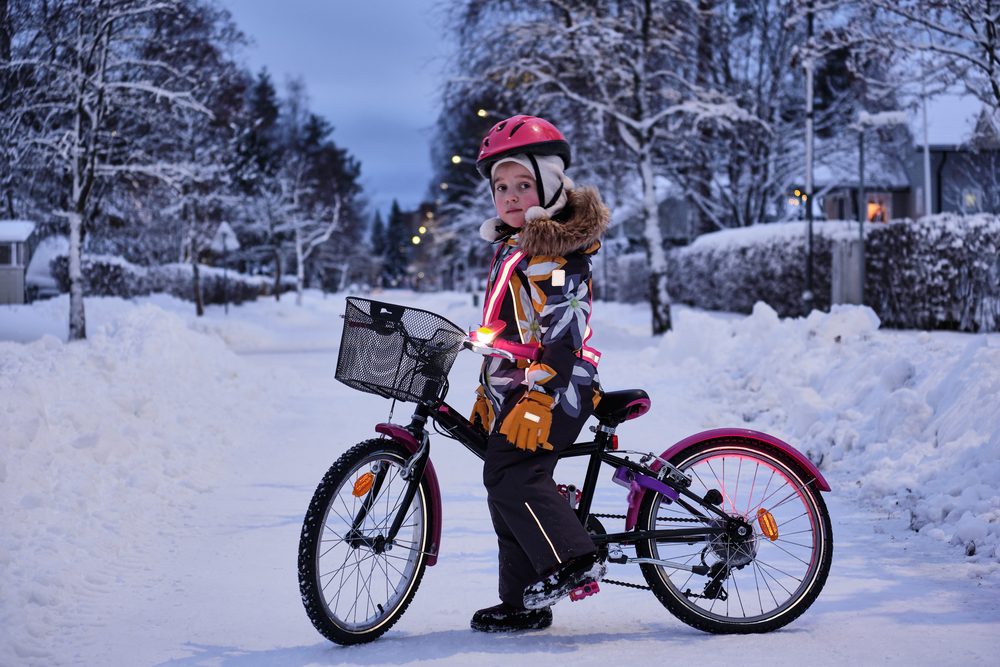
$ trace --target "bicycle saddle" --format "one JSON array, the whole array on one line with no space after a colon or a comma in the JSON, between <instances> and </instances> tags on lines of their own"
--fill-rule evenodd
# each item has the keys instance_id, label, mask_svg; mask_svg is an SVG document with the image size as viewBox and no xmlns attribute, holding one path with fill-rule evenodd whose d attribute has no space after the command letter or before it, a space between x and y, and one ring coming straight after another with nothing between
<instances>
[{"instance_id":1,"label":"bicycle saddle","mask_svg":"<svg viewBox=\"0 0 1000 667\"><path fill-rule=\"evenodd\" d=\"M647 393L640 389L631 389L604 393L603 397L594 412L594 416L603 424L611 426L616 426L624 421L636 418L648 412L651 406L650 400Z\"/></svg>"}]
</instances>

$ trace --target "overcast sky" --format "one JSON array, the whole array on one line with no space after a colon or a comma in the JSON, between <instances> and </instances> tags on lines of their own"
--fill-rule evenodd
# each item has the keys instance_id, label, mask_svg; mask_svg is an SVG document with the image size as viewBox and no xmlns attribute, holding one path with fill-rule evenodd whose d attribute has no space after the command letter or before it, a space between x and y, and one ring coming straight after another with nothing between
<instances>
[{"instance_id":1,"label":"overcast sky","mask_svg":"<svg viewBox=\"0 0 1000 667\"><path fill-rule=\"evenodd\" d=\"M432 174L429 144L437 114L444 59L448 54L438 0L219 0L232 14L236 23L253 43L245 52L246 64L254 74L266 65L281 95L287 75L305 79L312 111L326 118L336 128L331 138L361 161L363 189L385 217L394 198L404 210L412 210L425 198Z\"/></svg>"}]
</instances>

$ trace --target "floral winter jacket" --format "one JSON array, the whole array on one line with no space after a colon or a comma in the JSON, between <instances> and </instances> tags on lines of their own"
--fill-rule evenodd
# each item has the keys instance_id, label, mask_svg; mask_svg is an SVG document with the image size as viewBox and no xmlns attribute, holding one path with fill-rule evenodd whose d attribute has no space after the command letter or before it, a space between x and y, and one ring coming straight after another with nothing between
<instances>
[{"instance_id":1,"label":"floral winter jacket","mask_svg":"<svg viewBox=\"0 0 1000 667\"><path fill-rule=\"evenodd\" d=\"M502 241L491 265L484 309L484 324L499 319L507 324L501 337L512 342L541 345L542 351L539 361L511 361L498 357L486 357L481 372L481 384L495 414L500 413L508 397L517 396L522 386L556 397L552 407L559 407L571 417L578 417L583 409L583 399L594 394L580 390L592 386L599 391L596 366L600 355L585 344L591 333L588 324L591 311L591 258L600 247L599 239L607 228L610 215L593 187L569 190L566 207L552 218L545 217L527 221L518 233ZM488 241L496 241L507 228L495 218L484 223L480 233Z\"/></svg>"}]
</instances>

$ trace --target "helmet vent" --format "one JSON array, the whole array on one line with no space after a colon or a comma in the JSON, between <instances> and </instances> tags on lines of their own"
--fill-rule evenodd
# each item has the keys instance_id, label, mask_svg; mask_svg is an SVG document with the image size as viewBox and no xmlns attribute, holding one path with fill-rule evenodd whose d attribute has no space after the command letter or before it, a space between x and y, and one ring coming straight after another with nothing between
<instances>
[{"instance_id":1,"label":"helmet vent","mask_svg":"<svg viewBox=\"0 0 1000 667\"><path fill-rule=\"evenodd\" d=\"M526 123L522 122L518 124L510 131L509 137L513 137L513 136L517 131L519 129Z\"/></svg>"},{"instance_id":2,"label":"helmet vent","mask_svg":"<svg viewBox=\"0 0 1000 667\"><path fill-rule=\"evenodd\" d=\"M506 121L496 127L496 131L499 132L503 130L507 123L506 124Z\"/></svg>"},{"instance_id":3,"label":"helmet vent","mask_svg":"<svg viewBox=\"0 0 1000 667\"><path fill-rule=\"evenodd\" d=\"M484 145L487 149L489 146L489 140L487 137L484 141Z\"/></svg>"}]
</instances>

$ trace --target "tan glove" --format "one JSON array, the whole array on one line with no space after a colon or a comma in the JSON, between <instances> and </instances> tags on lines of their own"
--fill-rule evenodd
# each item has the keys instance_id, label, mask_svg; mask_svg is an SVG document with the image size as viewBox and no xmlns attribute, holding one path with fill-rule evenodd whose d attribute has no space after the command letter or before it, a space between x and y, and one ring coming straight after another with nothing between
<instances>
[{"instance_id":1,"label":"tan glove","mask_svg":"<svg viewBox=\"0 0 1000 667\"><path fill-rule=\"evenodd\" d=\"M477 390L477 398L471 415L470 420L474 425L478 423L488 434L491 430L494 419L494 412L492 404L485 396L484 388L481 385Z\"/></svg>"},{"instance_id":2,"label":"tan glove","mask_svg":"<svg viewBox=\"0 0 1000 667\"><path fill-rule=\"evenodd\" d=\"M508 442L522 450L535 451L538 446L549 450L554 449L548 442L552 419L551 408L554 398L541 392L530 391L517 403L504 421L500 430L507 438Z\"/></svg>"}]
</instances>

